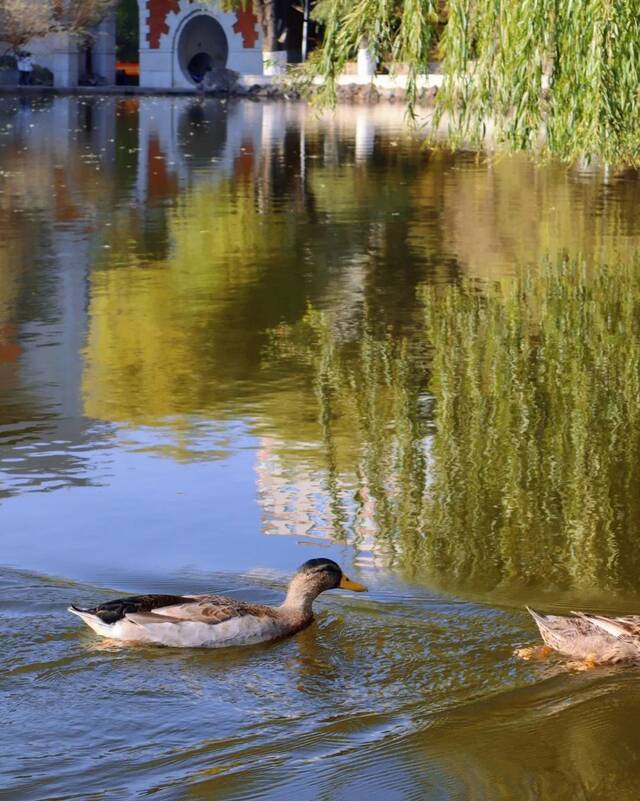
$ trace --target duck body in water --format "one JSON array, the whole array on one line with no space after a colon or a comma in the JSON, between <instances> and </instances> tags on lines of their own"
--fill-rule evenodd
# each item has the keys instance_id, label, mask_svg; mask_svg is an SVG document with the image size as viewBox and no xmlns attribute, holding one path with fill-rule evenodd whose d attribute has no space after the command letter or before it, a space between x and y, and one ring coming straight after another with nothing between
<instances>
[{"instance_id":1,"label":"duck body in water","mask_svg":"<svg viewBox=\"0 0 640 801\"><path fill-rule=\"evenodd\" d=\"M297 570L289 584L286 597L282 605L275 607L244 602L218 595L145 595L120 598L92 608L69 607L68 611L78 616L99 635L115 640L152 643L181 647L222 647L260 643L290 636L307 627L313 620L312 604L319 594L327 590L339 588L360 592L367 590L364 586L347 578L337 563L328 559L313 559L307 561Z\"/></svg>"},{"instance_id":2,"label":"duck body in water","mask_svg":"<svg viewBox=\"0 0 640 801\"><path fill-rule=\"evenodd\" d=\"M640 664L640 616L630 616L617 618L576 612L568 616L544 615L528 608L538 628L547 650L556 652L588 665L630 663ZM534 657L539 649L521 649L515 654L528 658Z\"/></svg>"}]
</instances>

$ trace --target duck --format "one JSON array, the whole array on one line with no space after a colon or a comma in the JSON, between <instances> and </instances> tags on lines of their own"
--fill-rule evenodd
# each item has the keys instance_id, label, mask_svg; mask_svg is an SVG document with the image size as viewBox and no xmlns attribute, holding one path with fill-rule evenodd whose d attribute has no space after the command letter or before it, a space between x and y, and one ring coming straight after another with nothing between
<instances>
[{"instance_id":1,"label":"duck","mask_svg":"<svg viewBox=\"0 0 640 801\"><path fill-rule=\"evenodd\" d=\"M526 648L517 650L515 654L526 659L543 658L555 652L588 666L627 663L640 663L640 616L611 617L581 612L573 612L569 615L546 615L526 607L537 626L544 644L541 648Z\"/></svg>"},{"instance_id":2,"label":"duck","mask_svg":"<svg viewBox=\"0 0 640 801\"><path fill-rule=\"evenodd\" d=\"M278 606L249 603L219 595L178 595L156 594L132 596L109 601L91 608L69 606L68 611L79 617L98 635L113 640L131 643L148 643L176 647L204 647L215 648L262 643L280 639L293 635L309 626L313 620L313 602L322 592L338 588L358 592L368 591L365 586L348 578L337 563L327 558L316 558L307 561L299 567L289 583L284 602Z\"/></svg>"}]
</instances>

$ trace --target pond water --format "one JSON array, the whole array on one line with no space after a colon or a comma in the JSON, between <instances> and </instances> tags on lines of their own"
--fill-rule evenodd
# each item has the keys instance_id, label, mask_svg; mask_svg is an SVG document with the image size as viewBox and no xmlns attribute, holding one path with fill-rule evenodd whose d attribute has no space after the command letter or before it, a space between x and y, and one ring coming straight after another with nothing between
<instances>
[{"instance_id":1,"label":"pond water","mask_svg":"<svg viewBox=\"0 0 640 801\"><path fill-rule=\"evenodd\" d=\"M511 652L538 639L524 607L640 612L640 265L635 258L640 228L640 185L635 174L613 174L595 166L534 165L526 159L428 151L397 106L347 107L323 116L296 104L97 97L0 101L0 799L300 799L636 801L640 792L640 675L636 669L572 672L561 661L521 662ZM371 589L367 596L328 592L318 600L316 624L296 637L273 645L218 651L120 647L102 642L65 611L68 603L90 603L134 592L219 592L277 603L294 568L315 555L332 557Z\"/></svg>"}]
</instances>

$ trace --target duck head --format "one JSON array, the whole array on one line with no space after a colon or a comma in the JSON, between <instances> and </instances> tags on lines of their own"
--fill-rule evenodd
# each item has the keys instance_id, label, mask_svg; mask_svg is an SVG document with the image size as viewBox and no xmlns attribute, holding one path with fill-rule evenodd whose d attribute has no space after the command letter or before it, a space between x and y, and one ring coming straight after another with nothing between
<instances>
[{"instance_id":1,"label":"duck head","mask_svg":"<svg viewBox=\"0 0 640 801\"><path fill-rule=\"evenodd\" d=\"M297 608L301 610L310 612L312 603L319 594L327 590L339 588L359 592L368 591L365 586L348 578L337 563L332 560L324 558L310 559L300 566L290 581L284 606Z\"/></svg>"}]
</instances>

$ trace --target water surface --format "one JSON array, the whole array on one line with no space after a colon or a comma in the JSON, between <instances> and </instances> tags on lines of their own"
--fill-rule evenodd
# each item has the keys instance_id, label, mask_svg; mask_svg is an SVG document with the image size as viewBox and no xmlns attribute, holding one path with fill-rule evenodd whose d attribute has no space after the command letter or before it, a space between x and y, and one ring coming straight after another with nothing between
<instances>
[{"instance_id":1,"label":"water surface","mask_svg":"<svg viewBox=\"0 0 640 801\"><path fill-rule=\"evenodd\" d=\"M348 799L637 799L640 787L637 670L571 672L560 662L518 663L512 649L536 639L523 605L639 612L640 267L636 261L640 188L635 175L426 150L397 107L347 107L322 117L297 104L94 97L0 100L0 714L3 721L0 798L21 799ZM316 624L288 642L219 652L105 645L65 612L67 604L95 602L127 592L219 592L276 603L297 564L319 554L336 559L372 589L366 597L334 592L318 600Z\"/></svg>"}]
</instances>

